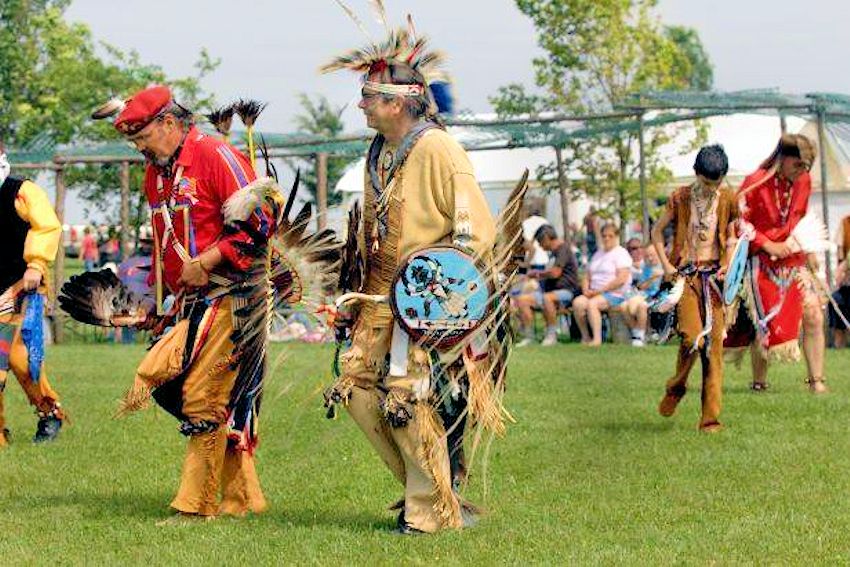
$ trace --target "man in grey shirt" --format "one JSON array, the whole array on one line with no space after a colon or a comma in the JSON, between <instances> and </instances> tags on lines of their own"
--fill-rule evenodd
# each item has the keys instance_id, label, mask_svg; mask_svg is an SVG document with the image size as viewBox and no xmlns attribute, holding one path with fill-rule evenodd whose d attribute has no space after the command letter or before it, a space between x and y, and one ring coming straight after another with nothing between
<instances>
[{"instance_id":1,"label":"man in grey shirt","mask_svg":"<svg viewBox=\"0 0 850 567\"><path fill-rule=\"evenodd\" d=\"M560 306L569 306L574 298L580 294L580 285L578 277L578 265L574 254L569 244L558 236L552 225L543 225L535 232L535 239L539 245L553 257L553 264L544 270L530 270L526 276L536 279L539 285L536 291L522 294L515 298L514 304L520 320L521 331L524 337L516 346L526 346L532 342L534 333L533 316L533 307L541 308L546 324L546 332L541 346L551 346L557 343L557 311Z\"/></svg>"}]
</instances>

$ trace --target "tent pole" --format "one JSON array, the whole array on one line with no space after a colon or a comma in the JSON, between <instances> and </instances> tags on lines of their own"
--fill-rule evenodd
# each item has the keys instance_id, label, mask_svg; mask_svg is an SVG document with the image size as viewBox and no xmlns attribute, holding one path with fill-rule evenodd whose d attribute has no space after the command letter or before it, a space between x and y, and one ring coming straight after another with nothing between
<instances>
[{"instance_id":1,"label":"tent pole","mask_svg":"<svg viewBox=\"0 0 850 567\"><path fill-rule=\"evenodd\" d=\"M565 172L565 165L563 159L561 147L555 146L554 149L556 155L556 159L558 171L558 179L562 221L563 227L563 237L568 243L572 243L572 238L570 232L570 223L569 210L570 200L568 192L569 191L567 178Z\"/></svg>"},{"instance_id":2,"label":"tent pole","mask_svg":"<svg viewBox=\"0 0 850 567\"><path fill-rule=\"evenodd\" d=\"M828 193L827 154L825 128L825 114L822 106L818 106L817 113L817 124L820 166L822 209L823 221L828 234L829 232L829 216ZM833 282L831 260L831 254L828 249L825 253L825 262L827 285L831 289Z\"/></svg>"},{"instance_id":3,"label":"tent pole","mask_svg":"<svg viewBox=\"0 0 850 567\"><path fill-rule=\"evenodd\" d=\"M323 231L326 226L327 216L328 185L328 153L321 152L316 155L317 201L317 226L319 231Z\"/></svg>"},{"instance_id":4,"label":"tent pole","mask_svg":"<svg viewBox=\"0 0 850 567\"><path fill-rule=\"evenodd\" d=\"M55 170L55 203L54 207L56 215L61 225L64 225L64 214L66 190L64 175L64 169L60 167ZM64 262L65 258L64 241L64 231L62 231L62 235L55 259L54 268L54 277L53 290L55 298L64 281ZM62 311L54 306L53 313L53 341L57 344L62 342L64 337L64 317Z\"/></svg>"},{"instance_id":5,"label":"tent pole","mask_svg":"<svg viewBox=\"0 0 850 567\"><path fill-rule=\"evenodd\" d=\"M125 259L130 256L130 251L129 247L130 243L130 164L127 160L121 163L120 178L121 187L120 200L120 221L121 225L120 240L120 258Z\"/></svg>"},{"instance_id":6,"label":"tent pole","mask_svg":"<svg viewBox=\"0 0 850 567\"><path fill-rule=\"evenodd\" d=\"M642 208L642 235L645 243L649 242L649 212L647 196L646 175L644 125L644 114L642 111L638 116L638 131L639 153L639 173L640 193Z\"/></svg>"}]
</instances>

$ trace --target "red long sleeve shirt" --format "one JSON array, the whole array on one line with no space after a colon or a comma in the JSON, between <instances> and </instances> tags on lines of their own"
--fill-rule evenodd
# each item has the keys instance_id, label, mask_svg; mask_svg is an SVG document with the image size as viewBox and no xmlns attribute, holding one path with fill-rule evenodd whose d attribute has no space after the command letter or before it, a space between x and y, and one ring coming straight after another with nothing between
<instances>
[{"instance_id":1,"label":"red long sleeve shirt","mask_svg":"<svg viewBox=\"0 0 850 567\"><path fill-rule=\"evenodd\" d=\"M183 262L177 253L172 241L167 243L162 253L162 239L166 228L159 208L162 201L170 204L175 235L191 256L195 256L216 243L225 259L236 270L245 270L250 262L233 244L237 241L250 241L245 233L224 235L223 203L237 190L255 180L255 175L247 158L232 146L221 140L207 135L192 127L188 132L181 151L169 177L163 175L161 192L158 188L158 169L149 164L146 169L144 189L151 208L155 243L155 258L158 264L151 273L151 284L165 284L172 293L178 291ZM182 175L175 181L173 177L182 169Z\"/></svg>"},{"instance_id":2,"label":"red long sleeve shirt","mask_svg":"<svg viewBox=\"0 0 850 567\"><path fill-rule=\"evenodd\" d=\"M754 226L756 234L750 245L751 254L760 253L768 260L767 255L763 253L763 246L768 241L783 242L790 236L793 229L807 212L809 199L811 192L811 177L806 171L798 177L791 187L791 193L787 219L783 222L780 206L780 194L787 186L787 182L765 170L759 169L744 180L741 191L743 195L744 203L743 218ZM770 262L775 265L788 266L800 266L805 264L805 253L797 253L785 258ZM749 192L747 188L755 185L768 176L771 177Z\"/></svg>"}]
</instances>

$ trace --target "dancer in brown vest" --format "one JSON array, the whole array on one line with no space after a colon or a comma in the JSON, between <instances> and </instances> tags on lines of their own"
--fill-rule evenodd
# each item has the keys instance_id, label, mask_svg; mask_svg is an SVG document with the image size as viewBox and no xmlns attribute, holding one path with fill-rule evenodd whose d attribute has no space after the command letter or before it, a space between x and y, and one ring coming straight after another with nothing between
<instances>
[{"instance_id":1,"label":"dancer in brown vest","mask_svg":"<svg viewBox=\"0 0 850 567\"><path fill-rule=\"evenodd\" d=\"M717 432L722 427L718 419L721 407L723 372L723 340L725 321L721 288L722 282L735 241L734 221L738 213L734 194L730 188L721 186L728 169L728 160L722 146L714 145L701 148L694 165L697 180L692 184L678 189L672 194L665 211L652 231L652 240L667 275L684 278L684 290L677 306L678 329L681 339L675 374L667 381L665 394L657 410L664 417L672 416L681 398L685 395L688 376L698 356L702 363L702 411L699 427L703 432ZM672 255L668 257L664 244L663 231L671 222L675 228Z\"/></svg>"}]
</instances>

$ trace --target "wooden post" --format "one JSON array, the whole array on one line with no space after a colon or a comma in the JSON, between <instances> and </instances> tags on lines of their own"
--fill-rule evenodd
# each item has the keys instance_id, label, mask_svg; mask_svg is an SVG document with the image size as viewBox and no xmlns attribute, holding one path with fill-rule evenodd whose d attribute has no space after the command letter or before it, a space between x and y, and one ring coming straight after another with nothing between
<instances>
[{"instance_id":1,"label":"wooden post","mask_svg":"<svg viewBox=\"0 0 850 567\"><path fill-rule=\"evenodd\" d=\"M60 225L64 225L64 218L65 196L66 190L64 176L64 170L60 168L55 171L55 212L60 223ZM63 230L54 265L54 271L53 294L55 298L58 294L58 292L64 282L64 261L65 257L64 244L64 230ZM62 311L54 306L53 313L53 338L55 343L61 343L64 338L64 315Z\"/></svg>"},{"instance_id":2,"label":"wooden post","mask_svg":"<svg viewBox=\"0 0 850 567\"><path fill-rule=\"evenodd\" d=\"M827 167L827 154L825 128L825 114L822 106L818 106L817 113L817 124L820 167L822 209L823 221L828 234L829 232L828 180ZM833 284L831 260L831 254L828 249L825 253L825 264L827 285L830 290Z\"/></svg>"},{"instance_id":3,"label":"wooden post","mask_svg":"<svg viewBox=\"0 0 850 567\"><path fill-rule=\"evenodd\" d=\"M779 113L780 125L781 133L784 134L787 132L787 122L786 117L784 112L780 110Z\"/></svg>"},{"instance_id":4,"label":"wooden post","mask_svg":"<svg viewBox=\"0 0 850 567\"><path fill-rule=\"evenodd\" d=\"M328 154L324 152L320 152L316 156L317 196L317 208L318 212L317 221L317 226L319 231L323 230L326 226L327 218L328 182Z\"/></svg>"},{"instance_id":5,"label":"wooden post","mask_svg":"<svg viewBox=\"0 0 850 567\"><path fill-rule=\"evenodd\" d=\"M561 148L556 146L554 147L558 171L558 178L561 212L563 227L563 237L568 243L572 243L572 238L570 232L570 226L569 207L570 203L568 183Z\"/></svg>"},{"instance_id":6,"label":"wooden post","mask_svg":"<svg viewBox=\"0 0 850 567\"><path fill-rule=\"evenodd\" d=\"M121 163L120 178L121 187L120 200L120 221L121 225L120 240L120 256L123 260L130 256L130 194L130 164L127 160Z\"/></svg>"},{"instance_id":7,"label":"wooden post","mask_svg":"<svg viewBox=\"0 0 850 567\"><path fill-rule=\"evenodd\" d=\"M645 152L644 127L644 114L642 111L638 116L638 131L639 153L639 172L640 194L642 206L642 232L644 243L649 243L650 234L649 209L647 198L646 173Z\"/></svg>"}]
</instances>

